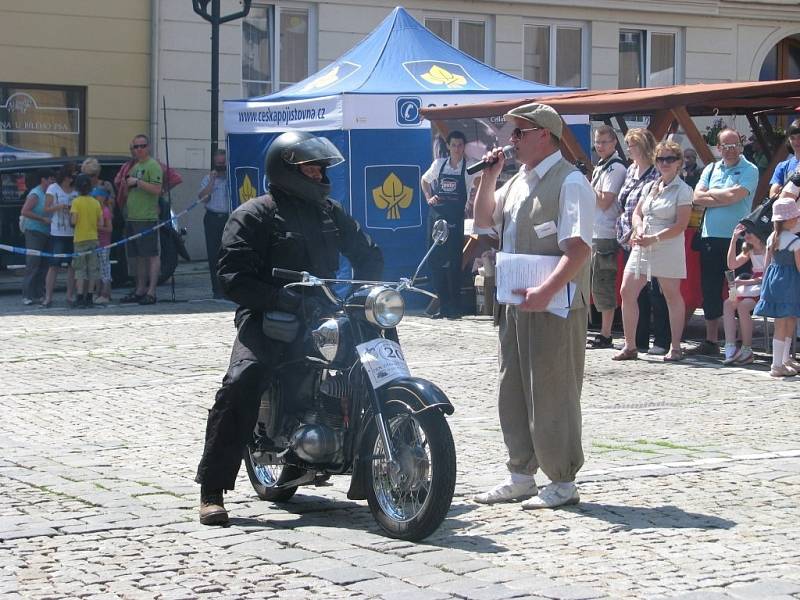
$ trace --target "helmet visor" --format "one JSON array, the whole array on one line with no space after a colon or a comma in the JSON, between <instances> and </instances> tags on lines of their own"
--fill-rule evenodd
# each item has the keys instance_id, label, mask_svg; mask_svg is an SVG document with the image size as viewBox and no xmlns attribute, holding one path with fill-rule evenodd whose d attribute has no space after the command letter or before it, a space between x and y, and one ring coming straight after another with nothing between
<instances>
[{"instance_id":1,"label":"helmet visor","mask_svg":"<svg viewBox=\"0 0 800 600\"><path fill-rule=\"evenodd\" d=\"M334 144L325 138L318 137L302 140L283 149L281 153L281 158L287 163L293 165L299 165L313 163L318 163L325 166L333 166L344 162L344 158Z\"/></svg>"}]
</instances>

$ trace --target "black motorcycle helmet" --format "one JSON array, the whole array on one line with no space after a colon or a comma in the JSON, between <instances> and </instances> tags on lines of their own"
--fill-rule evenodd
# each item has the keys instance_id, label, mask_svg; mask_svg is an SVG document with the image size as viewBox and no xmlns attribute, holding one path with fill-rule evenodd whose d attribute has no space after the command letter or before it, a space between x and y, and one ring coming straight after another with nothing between
<instances>
[{"instance_id":1,"label":"black motorcycle helmet","mask_svg":"<svg viewBox=\"0 0 800 600\"><path fill-rule=\"evenodd\" d=\"M331 141L307 132L292 132L283 133L273 141L266 154L265 168L270 188L275 188L285 193L307 201L322 202L329 196L331 184L326 174L327 167L342 163L345 159ZM314 164L322 167L322 180L318 182L304 175L299 168L305 164Z\"/></svg>"}]
</instances>

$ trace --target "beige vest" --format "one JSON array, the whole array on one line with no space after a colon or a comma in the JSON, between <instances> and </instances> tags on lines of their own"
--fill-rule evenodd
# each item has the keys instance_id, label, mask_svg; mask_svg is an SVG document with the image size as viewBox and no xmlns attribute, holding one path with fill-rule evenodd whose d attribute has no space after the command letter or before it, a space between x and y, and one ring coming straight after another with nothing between
<instances>
[{"instance_id":1,"label":"beige vest","mask_svg":"<svg viewBox=\"0 0 800 600\"><path fill-rule=\"evenodd\" d=\"M561 188L567 176L578 169L563 158L550 168L521 206L517 212L515 244L514 253L560 256L564 254L558 246L558 235L551 235L541 238L536 234L534 226L553 221L558 227L559 219L559 197ZM590 288L590 265L588 260L573 281L577 288L571 307L572 310L588 307ZM504 223L500 238L502 243Z\"/></svg>"}]
</instances>

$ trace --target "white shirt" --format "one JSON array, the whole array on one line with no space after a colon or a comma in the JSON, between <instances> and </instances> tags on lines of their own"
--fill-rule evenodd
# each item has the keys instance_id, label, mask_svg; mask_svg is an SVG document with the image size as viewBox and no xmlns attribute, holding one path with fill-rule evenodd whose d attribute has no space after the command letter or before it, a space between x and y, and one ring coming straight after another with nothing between
<instances>
[{"instance_id":1,"label":"white shirt","mask_svg":"<svg viewBox=\"0 0 800 600\"><path fill-rule=\"evenodd\" d=\"M591 248L596 198L594 191L582 172L576 171L569 174L562 185L559 196L559 215L557 228L558 246L563 252L566 248L564 242L571 238L579 238ZM525 200L532 192L541 179L562 157L561 151L556 151L531 169L523 164L520 169L520 175L494 192L496 205L493 220L498 230L502 227L505 214L505 227L503 233L503 251L514 252L516 233L516 220L517 212Z\"/></svg>"},{"instance_id":2,"label":"white shirt","mask_svg":"<svg viewBox=\"0 0 800 600\"><path fill-rule=\"evenodd\" d=\"M599 193L607 192L618 195L625 181L627 174L627 168L621 163L614 163L599 175L593 186L594 190ZM616 239L615 224L621 212L616 201L612 203L606 210L596 210L593 234L594 239ZM616 151L608 160L619 157ZM595 167L596 170L604 167Z\"/></svg>"},{"instance_id":3,"label":"white shirt","mask_svg":"<svg viewBox=\"0 0 800 600\"><path fill-rule=\"evenodd\" d=\"M73 237L74 233L74 228L71 223L70 211L56 211L51 214L51 219L50 232L52 236ZM46 194L53 196L54 200L54 204L70 206L73 198L77 196L77 193L67 194L58 183L53 183L46 189Z\"/></svg>"},{"instance_id":4,"label":"white shirt","mask_svg":"<svg viewBox=\"0 0 800 600\"><path fill-rule=\"evenodd\" d=\"M460 175L463 164L465 159L459 162L456 168L452 168L450 164L449 158L441 158L433 161L430 167L422 176L422 180L432 186L439 176L440 171L444 174L453 175ZM480 175L477 173L472 175L465 173L465 181L468 199L475 179ZM442 164L447 163L442 171Z\"/></svg>"}]
</instances>

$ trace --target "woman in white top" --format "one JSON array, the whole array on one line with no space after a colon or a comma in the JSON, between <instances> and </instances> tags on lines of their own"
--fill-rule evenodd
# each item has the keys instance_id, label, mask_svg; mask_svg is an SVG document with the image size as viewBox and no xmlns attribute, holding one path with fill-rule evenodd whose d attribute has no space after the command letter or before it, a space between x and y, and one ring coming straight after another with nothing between
<instances>
[{"instance_id":1,"label":"woman in white top","mask_svg":"<svg viewBox=\"0 0 800 600\"><path fill-rule=\"evenodd\" d=\"M70 214L71 201L77 194L73 192L72 184L76 167L72 164L66 164L59 170L54 182L46 189L45 204L45 211L51 215L51 252L59 254L71 254L73 250L73 243L74 229L71 223ZM67 302L70 307L74 304L74 298L75 280L70 258L50 258L50 266L47 273L45 283L45 297L42 303L42 308L48 308L52 306L52 296L58 272L62 263L67 263Z\"/></svg>"},{"instance_id":2,"label":"woman in white top","mask_svg":"<svg viewBox=\"0 0 800 600\"><path fill-rule=\"evenodd\" d=\"M683 160L683 151L676 142L666 141L658 144L656 148L656 165L661 177L646 185L632 216L631 252L626 265L621 288L623 324L626 346L612 359L617 360L637 359L638 353L635 341L636 327L639 315L637 299L641 290L652 277L657 277L668 308L671 332L671 352L663 357L665 361L677 361L684 358L680 346L685 316L685 308L680 289L680 281L686 277L686 263L683 232L687 227L691 212L692 190L679 176Z\"/></svg>"}]
</instances>

